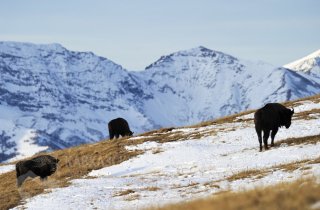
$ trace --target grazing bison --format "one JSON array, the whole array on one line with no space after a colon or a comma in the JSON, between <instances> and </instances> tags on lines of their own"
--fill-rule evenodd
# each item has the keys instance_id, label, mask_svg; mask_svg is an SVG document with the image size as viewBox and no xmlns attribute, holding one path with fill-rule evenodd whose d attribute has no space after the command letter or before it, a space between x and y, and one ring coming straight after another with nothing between
<instances>
[{"instance_id":1,"label":"grazing bison","mask_svg":"<svg viewBox=\"0 0 320 210\"><path fill-rule=\"evenodd\" d=\"M132 136L133 132L131 131L130 130L129 126L126 120L122 118L118 118L111 120L108 124L108 126L110 139L113 139L114 137L119 138L119 135L123 136L121 137L128 136Z\"/></svg>"},{"instance_id":2,"label":"grazing bison","mask_svg":"<svg viewBox=\"0 0 320 210\"><path fill-rule=\"evenodd\" d=\"M60 160L48 155L42 155L29 160L23 161L19 161L16 165L17 184L19 188L20 187L26 178L29 177L33 178L39 175L42 181L47 179L47 175L48 176L52 175L56 170L58 161Z\"/></svg>"},{"instance_id":3,"label":"grazing bison","mask_svg":"<svg viewBox=\"0 0 320 210\"><path fill-rule=\"evenodd\" d=\"M261 134L263 130L263 140L265 149L269 149L268 148L267 142L271 131L271 146L274 146L274 139L279 127L286 126L284 127L289 128L291 124L291 119L294 112L294 109L291 110L278 103L268 103L263 107L257 110L254 115L254 119L255 127L260 145L260 151L262 151L262 139Z\"/></svg>"}]
</instances>

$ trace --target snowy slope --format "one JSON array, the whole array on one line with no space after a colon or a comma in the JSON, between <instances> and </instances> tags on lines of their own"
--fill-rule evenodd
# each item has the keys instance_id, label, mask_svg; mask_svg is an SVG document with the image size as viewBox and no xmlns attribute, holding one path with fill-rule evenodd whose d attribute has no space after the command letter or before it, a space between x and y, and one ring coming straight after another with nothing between
<instances>
[{"instance_id":1,"label":"snowy slope","mask_svg":"<svg viewBox=\"0 0 320 210\"><path fill-rule=\"evenodd\" d=\"M316 76L320 78L320 50L318 50L302 58L288 64L284 65L285 68L288 68L297 71L302 72Z\"/></svg>"},{"instance_id":2,"label":"snowy slope","mask_svg":"<svg viewBox=\"0 0 320 210\"><path fill-rule=\"evenodd\" d=\"M105 58L97 56L90 52L78 52L70 51L58 44L38 45L26 43L8 42L0 42L0 162L5 160L22 158L46 150L52 150L69 147L85 143L95 142L108 137L106 125L112 118L121 117L126 118L135 134L157 128L163 127L189 125L227 115L248 109L257 108L268 102L285 101L315 94L320 92L320 80L302 72L297 73L285 68L280 68L261 62L244 61L227 54L202 47L181 51L164 56L141 72L129 72L113 62Z\"/></svg>"},{"instance_id":3,"label":"snowy slope","mask_svg":"<svg viewBox=\"0 0 320 210\"><path fill-rule=\"evenodd\" d=\"M306 143L289 144L283 143L279 146L263 152L258 152L258 143L252 119L253 113L236 118L232 122L221 124L216 124L203 127L179 128L168 131L173 134L182 133L188 137L173 142L161 143L150 141L134 146L127 147L128 150L140 149L145 151L143 154L119 164L93 171L89 173L90 179L83 178L72 181L72 185L65 188L54 189L43 194L25 200L25 203L14 209L57 209L62 206L66 209L117 209L139 209L152 206L161 206L168 203L183 201L204 197L223 191L248 189L258 186L264 186L297 179L303 177L320 176L320 164L309 161L319 158L320 142L314 144ZM292 137L301 137L319 134L320 126L320 104L309 101L305 101L294 104L295 113L291 127L287 129L280 129L276 137L276 142ZM235 179L229 179L232 175L251 170L262 170L258 175ZM294 163L300 162L305 164L293 170L286 170L280 166L285 164ZM311 110L317 110L304 119L297 117ZM200 138L189 139L193 133L203 134ZM148 136L132 137L131 141L143 138L148 138Z\"/></svg>"}]
</instances>

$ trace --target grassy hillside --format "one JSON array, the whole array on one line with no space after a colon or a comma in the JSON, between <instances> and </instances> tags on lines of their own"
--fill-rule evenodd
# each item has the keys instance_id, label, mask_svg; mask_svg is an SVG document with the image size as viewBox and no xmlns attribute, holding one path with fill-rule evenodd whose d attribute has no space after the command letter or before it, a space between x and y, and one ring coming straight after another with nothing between
<instances>
[{"instance_id":1,"label":"grassy hillside","mask_svg":"<svg viewBox=\"0 0 320 210\"><path fill-rule=\"evenodd\" d=\"M289 209L293 210L294 209L298 210L311 209L311 207L318 210L320 207L320 184L313 179L307 180L300 180L290 183L282 183L274 186L262 187L253 190L238 192L226 192L203 199L171 205L160 208L152 208L152 210L202 210L222 209L225 210L254 210L258 209L260 210Z\"/></svg>"},{"instance_id":2,"label":"grassy hillside","mask_svg":"<svg viewBox=\"0 0 320 210\"><path fill-rule=\"evenodd\" d=\"M39 178L29 179L24 183L21 189L17 189L15 172L11 171L0 175L0 209L6 209L17 206L26 199L45 192L50 192L50 189L69 186L71 181L86 176L89 172L109 166L119 164L146 152L139 149L129 150L124 147L129 146L136 146L146 142L153 142L162 143L184 141L193 139L197 140L206 137L215 136L217 132L231 131L237 128L231 127L223 127L224 124L236 122L253 124L252 118L240 118L255 111L253 110L222 118L212 121L204 122L197 125L180 128L166 128L145 133L132 139L126 138L115 140L104 140L98 143L85 145L53 152L49 154L60 159L57 172L49 178L48 182L41 182ZM234 181L250 177L265 176L271 173L277 166L279 170L293 170L304 167L310 167L310 164L320 163L319 159L307 160L300 162L289 163L258 170L247 170L228 176L225 180ZM256 200L267 191L270 195L271 190L284 189L289 191L301 183L301 181L296 183L280 185L276 188L270 188L256 189L259 191L250 191L242 193L224 193L218 197L222 200L218 202L223 203L223 199L240 199L236 202L228 202L231 203L239 203L240 206L230 206L230 209L236 209L247 208L253 201L241 203L240 200L245 200L243 196L249 196L256 193L260 196L252 197ZM320 135L309 136L294 138L288 138L280 141L276 141L276 148L283 144L292 145L317 144L320 140ZM168 207L166 209L185 208L196 208L192 206L211 205L213 199L209 198L208 199L185 204L180 204ZM295 114L295 119L303 119L307 120L315 118L315 114L320 113L320 109L312 109ZM320 95L299 100L292 102L286 102L285 105L289 107L294 107L302 103L306 100L312 101L316 103L320 103ZM319 192L319 185L312 181L303 181L315 192ZM309 200L309 194L304 195L300 192L301 200ZM207 184L213 188L217 187L216 181ZM160 190L156 185L147 190L154 191ZM271 201L277 197L263 196ZM161 150L153 150L153 154L161 153ZM130 194L133 190L130 189L122 192ZM257 147L255 152L258 152L258 142L256 142ZM312 199L320 199L317 195L316 198L312 197ZM183 129L190 129L184 133ZM310 204L306 202L300 205ZM215 195L214 202L217 202ZM94 177L85 177L89 179ZM267 202L263 200L262 203Z\"/></svg>"}]
</instances>

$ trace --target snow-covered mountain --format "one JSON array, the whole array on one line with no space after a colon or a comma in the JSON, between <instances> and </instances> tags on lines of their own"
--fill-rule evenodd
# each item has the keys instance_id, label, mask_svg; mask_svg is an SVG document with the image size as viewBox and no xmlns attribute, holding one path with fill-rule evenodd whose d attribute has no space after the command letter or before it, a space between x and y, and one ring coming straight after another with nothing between
<instances>
[{"instance_id":1,"label":"snow-covered mountain","mask_svg":"<svg viewBox=\"0 0 320 210\"><path fill-rule=\"evenodd\" d=\"M69 51L57 44L41 45L7 42L0 42L0 68L1 74L0 85L0 138L1 142L0 153L0 161L16 156L31 155L45 149L59 149L93 141L97 141L108 137L106 125L108 121L119 116L124 116L133 124L133 130L139 132L151 129L155 126L144 116L140 110L142 100L153 96L142 89L139 82L129 73L120 66L107 59L97 56L89 52L75 52Z\"/></svg>"},{"instance_id":2,"label":"snow-covered mountain","mask_svg":"<svg viewBox=\"0 0 320 210\"><path fill-rule=\"evenodd\" d=\"M320 78L320 50L318 50L302 58L288 64L284 65L284 67L297 71L306 73L311 75L316 76Z\"/></svg>"},{"instance_id":3,"label":"snow-covered mountain","mask_svg":"<svg viewBox=\"0 0 320 210\"><path fill-rule=\"evenodd\" d=\"M262 62L253 62L241 60L229 55L202 47L181 51L162 57L141 72L129 72L120 66L105 58L97 56L90 52L76 52L70 51L58 44L40 45L26 43L6 42L0 42L0 130L0 162L14 157L18 158L48 149L57 149L100 140L108 137L106 125L112 118L123 117L127 119L133 131L137 133L161 127L188 125L252 108L257 108L268 102L284 101L312 95L320 92L320 81L307 74L273 66Z\"/></svg>"},{"instance_id":4,"label":"snow-covered mountain","mask_svg":"<svg viewBox=\"0 0 320 210\"><path fill-rule=\"evenodd\" d=\"M139 77L144 81L145 90L147 88L152 90L154 97L146 100L144 113L154 121L162 125L168 126L192 124L202 121L228 115L248 109L256 108L268 102L285 101L312 95L320 92L320 87L319 83L306 76L284 68L275 67L271 65L261 62L253 62L241 60L221 52L211 50L204 47L200 47L189 50L176 52L170 55L161 57L159 60L147 67L145 71L139 73Z\"/></svg>"}]
</instances>

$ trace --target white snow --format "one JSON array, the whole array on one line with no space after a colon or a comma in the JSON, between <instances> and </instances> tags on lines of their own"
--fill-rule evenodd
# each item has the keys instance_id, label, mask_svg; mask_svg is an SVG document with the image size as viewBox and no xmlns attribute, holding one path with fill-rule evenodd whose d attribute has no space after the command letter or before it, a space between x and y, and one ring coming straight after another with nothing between
<instances>
[{"instance_id":1,"label":"white snow","mask_svg":"<svg viewBox=\"0 0 320 210\"><path fill-rule=\"evenodd\" d=\"M15 168L15 166L13 165L0 165L0 174L3 174L14 170Z\"/></svg>"},{"instance_id":2,"label":"white snow","mask_svg":"<svg viewBox=\"0 0 320 210\"><path fill-rule=\"evenodd\" d=\"M283 66L286 68L287 68L300 72L311 74L320 78L320 49L302 58L285 65Z\"/></svg>"},{"instance_id":3,"label":"white snow","mask_svg":"<svg viewBox=\"0 0 320 210\"><path fill-rule=\"evenodd\" d=\"M276 148L272 148L268 151L258 152L258 142L252 121L240 121L231 123L213 125L200 128L186 128L173 130L172 132L177 130L189 133L214 131L211 135L196 139L164 143L148 142L126 148L130 150L138 149L146 152L142 154L119 164L93 171L88 174L89 178L84 177L81 179L73 180L70 186L63 188L53 189L49 192L25 200L25 203L14 209L59 209L62 205L64 209L112 209L139 209L151 206L159 206L169 203L189 200L207 196L220 191L249 189L258 186L270 185L286 181L291 181L306 176L320 176L320 164L310 164L310 169L304 170L297 169L292 172L274 168L282 164L317 158L319 157L320 143L314 144L282 145ZM292 137L300 137L320 134L320 118L307 120L294 120L289 129L280 129L275 141ZM239 172L247 171L252 169L269 170L266 176L260 178L250 177L229 182L226 178ZM306 101L295 107L295 112L310 110L320 106L310 101ZM132 193L124 195L118 194L127 190L132 190ZM241 117L247 119L252 118L252 113ZM133 137L133 141L138 137Z\"/></svg>"},{"instance_id":4,"label":"white snow","mask_svg":"<svg viewBox=\"0 0 320 210\"><path fill-rule=\"evenodd\" d=\"M310 208L313 209L320 209L320 200L318 201L311 206Z\"/></svg>"},{"instance_id":5,"label":"white snow","mask_svg":"<svg viewBox=\"0 0 320 210\"><path fill-rule=\"evenodd\" d=\"M49 148L46 146L40 146L35 143L36 133L36 131L31 129L25 129L23 130L17 131L15 135L16 135L16 139L17 147L18 151L23 151L23 153L22 154L18 153L14 158L8 160L7 162L9 162L13 161L27 157L29 157L39 152L44 151Z\"/></svg>"}]
</instances>

